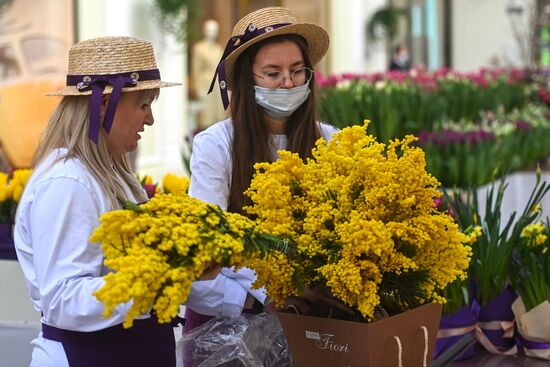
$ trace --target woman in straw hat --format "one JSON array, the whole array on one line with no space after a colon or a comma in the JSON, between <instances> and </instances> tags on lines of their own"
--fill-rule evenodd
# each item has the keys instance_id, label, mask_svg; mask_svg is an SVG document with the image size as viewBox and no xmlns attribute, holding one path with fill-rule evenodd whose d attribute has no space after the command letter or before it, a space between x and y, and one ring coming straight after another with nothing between
<instances>
[{"instance_id":1,"label":"woman in straw hat","mask_svg":"<svg viewBox=\"0 0 550 367\"><path fill-rule=\"evenodd\" d=\"M102 213L119 208L124 201L140 202L146 200L146 195L130 169L127 153L136 149L142 131L154 122L150 104L159 96L159 88L175 85L161 81L151 42L131 37L102 37L77 43L69 51L69 71L65 88L51 95L64 96L50 118L34 160L34 170L19 204L14 235L17 253L34 306L41 312L42 331L34 341L31 366L175 366L173 327L167 324L161 325L148 315L137 321L131 329L123 329L121 325L130 304L121 305L108 320L102 317L104 307L92 294L104 284L103 276L109 271L103 265L103 254L98 244L90 244L88 240Z\"/></svg>"},{"instance_id":2,"label":"woman in straw hat","mask_svg":"<svg viewBox=\"0 0 550 367\"><path fill-rule=\"evenodd\" d=\"M278 7L270 7L255 11L247 15L236 24L219 64L210 89L214 87L216 79L221 92L224 108L231 106L231 118L217 123L194 137L191 171L190 195L215 204L231 212L243 213L243 207L249 202L243 193L250 183L254 171L253 164L277 159L276 150L285 149L299 153L302 158L311 157L311 151L317 139L322 137L328 140L336 129L316 121L314 80L312 67L326 54L329 44L329 37L324 29L314 24L300 23L289 9ZM230 269L222 269L220 274L213 280L195 282L187 304L185 332L201 324L213 316L235 316L246 310L265 303L266 296L263 290L252 290L251 285L255 278L252 270L244 269L235 273ZM230 103L228 97L228 89L232 92Z\"/></svg>"}]
</instances>

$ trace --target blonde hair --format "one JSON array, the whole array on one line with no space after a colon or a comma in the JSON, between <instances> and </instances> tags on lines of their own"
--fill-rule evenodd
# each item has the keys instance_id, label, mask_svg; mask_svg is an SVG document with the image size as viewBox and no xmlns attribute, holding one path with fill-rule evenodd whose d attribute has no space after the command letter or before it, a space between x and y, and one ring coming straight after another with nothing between
<instances>
[{"instance_id":1,"label":"blonde hair","mask_svg":"<svg viewBox=\"0 0 550 367\"><path fill-rule=\"evenodd\" d=\"M90 108L90 96L64 96L60 103L52 114L33 160L33 167L37 166L52 150L59 148L68 148L68 155L59 159L78 158L97 181L111 202L113 209L118 208L120 204L129 200L124 188L128 187L138 202L147 200L146 194L133 173L129 161L128 154L118 155L111 154L107 147L105 131L100 128L100 138L97 145L92 142L88 136ZM157 98L160 89L149 89L140 91L139 105L151 97Z\"/></svg>"}]
</instances>

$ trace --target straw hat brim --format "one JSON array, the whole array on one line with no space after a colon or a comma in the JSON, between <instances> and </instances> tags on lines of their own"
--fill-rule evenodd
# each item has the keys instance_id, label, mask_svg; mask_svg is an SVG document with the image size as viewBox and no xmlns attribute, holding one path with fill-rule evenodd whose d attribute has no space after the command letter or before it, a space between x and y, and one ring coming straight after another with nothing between
<instances>
[{"instance_id":1,"label":"straw hat brim","mask_svg":"<svg viewBox=\"0 0 550 367\"><path fill-rule=\"evenodd\" d=\"M127 87L122 89L123 92L127 92L161 88L168 87L183 85L181 83L167 82L156 80L149 80L151 81L146 81L138 82L137 86L131 87ZM66 96L89 95L92 93L91 89L86 91L81 92L77 90L76 86L68 86L60 90L51 93L45 94L48 96ZM103 94L109 94L112 90L112 86L108 85L104 88Z\"/></svg>"},{"instance_id":2,"label":"straw hat brim","mask_svg":"<svg viewBox=\"0 0 550 367\"><path fill-rule=\"evenodd\" d=\"M309 23L297 23L286 26L280 27L256 37L248 41L228 55L225 62L226 80L227 85L230 90L232 86L234 65L238 58L246 49L255 44L268 38L280 35L290 34L302 36L306 41L308 45L307 53L313 65L317 64L327 52L330 41L327 32L321 27L317 25Z\"/></svg>"}]
</instances>

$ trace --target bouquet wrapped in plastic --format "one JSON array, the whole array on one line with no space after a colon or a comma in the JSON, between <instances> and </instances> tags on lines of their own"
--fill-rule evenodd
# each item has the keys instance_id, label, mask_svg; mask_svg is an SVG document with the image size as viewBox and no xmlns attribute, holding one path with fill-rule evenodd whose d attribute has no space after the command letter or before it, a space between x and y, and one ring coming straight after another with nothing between
<instances>
[{"instance_id":1,"label":"bouquet wrapped in plastic","mask_svg":"<svg viewBox=\"0 0 550 367\"><path fill-rule=\"evenodd\" d=\"M293 367L292 359L280 324L276 316L269 314L263 313L261 314L242 314L236 318L215 318L185 334L179 342L177 348L177 356L187 355L192 356L191 365L195 367L220 366L267 367Z\"/></svg>"}]
</instances>

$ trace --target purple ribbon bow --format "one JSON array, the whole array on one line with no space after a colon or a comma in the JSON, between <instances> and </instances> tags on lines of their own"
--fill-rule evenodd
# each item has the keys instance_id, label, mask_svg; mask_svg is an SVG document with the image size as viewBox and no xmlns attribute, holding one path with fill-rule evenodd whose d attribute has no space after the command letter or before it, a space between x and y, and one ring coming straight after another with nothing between
<instances>
[{"instance_id":1,"label":"purple ribbon bow","mask_svg":"<svg viewBox=\"0 0 550 367\"><path fill-rule=\"evenodd\" d=\"M139 81L152 80L160 80L160 74L158 69L147 70L132 72L104 75L67 75L67 86L75 86L79 92L83 92L92 90L90 110L89 137L96 145L99 139L100 123L100 110L103 92L106 86L110 85L113 87L104 119L103 126L106 133L109 134L113 123L114 115L124 87L135 87Z\"/></svg>"},{"instance_id":2,"label":"purple ribbon bow","mask_svg":"<svg viewBox=\"0 0 550 367\"><path fill-rule=\"evenodd\" d=\"M217 68L208 91L208 94L212 92L217 76L219 84L221 96L224 108L225 111L229 104L227 89L225 66L226 58L235 50L250 40L265 33L267 33L281 27L290 25L292 23L284 23L258 28L251 22L243 35L235 36L231 37L228 41Z\"/></svg>"}]
</instances>

